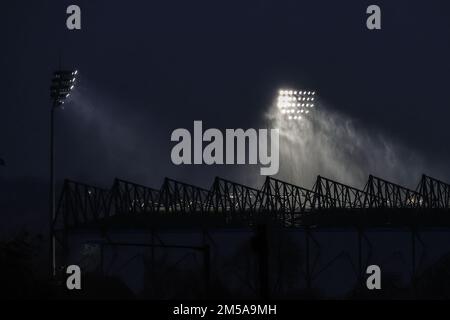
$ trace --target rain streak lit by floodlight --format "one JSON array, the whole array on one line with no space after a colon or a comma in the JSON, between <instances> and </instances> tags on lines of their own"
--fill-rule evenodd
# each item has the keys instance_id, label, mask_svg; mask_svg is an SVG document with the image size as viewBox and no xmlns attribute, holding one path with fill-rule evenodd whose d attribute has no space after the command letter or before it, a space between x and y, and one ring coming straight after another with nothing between
<instances>
[{"instance_id":1,"label":"rain streak lit by floodlight","mask_svg":"<svg viewBox=\"0 0 450 320\"><path fill-rule=\"evenodd\" d=\"M278 95L277 106L281 113L289 120L301 120L309 116L309 114L315 106L316 102L316 91L296 90L280 90Z\"/></svg>"}]
</instances>

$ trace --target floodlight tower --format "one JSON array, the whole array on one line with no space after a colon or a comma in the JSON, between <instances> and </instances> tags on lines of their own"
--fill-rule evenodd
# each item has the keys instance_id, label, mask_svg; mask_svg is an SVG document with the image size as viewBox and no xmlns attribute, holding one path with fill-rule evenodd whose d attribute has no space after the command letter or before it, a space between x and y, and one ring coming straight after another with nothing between
<instances>
[{"instance_id":1,"label":"floodlight tower","mask_svg":"<svg viewBox=\"0 0 450 320\"><path fill-rule=\"evenodd\" d=\"M54 166L54 115L56 110L63 105L66 99L67 99L74 88L78 71L76 70L71 71L65 70L59 70L54 72L50 89L50 94L52 101L50 116L50 186L49 209L49 239L50 243L49 250L50 277L54 277L56 272L56 261L55 242L54 233L55 205L55 189Z\"/></svg>"},{"instance_id":2,"label":"floodlight tower","mask_svg":"<svg viewBox=\"0 0 450 320\"><path fill-rule=\"evenodd\" d=\"M303 119L308 117L310 113L316 105L316 92L309 90L280 90L278 95L277 106L282 114L289 120L300 121Z\"/></svg>"}]
</instances>

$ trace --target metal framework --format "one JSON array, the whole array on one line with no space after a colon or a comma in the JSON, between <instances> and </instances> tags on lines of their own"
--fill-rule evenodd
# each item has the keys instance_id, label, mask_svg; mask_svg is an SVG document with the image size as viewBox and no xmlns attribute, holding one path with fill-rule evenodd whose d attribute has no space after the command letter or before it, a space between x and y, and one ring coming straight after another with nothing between
<instances>
[{"instance_id":1,"label":"metal framework","mask_svg":"<svg viewBox=\"0 0 450 320\"><path fill-rule=\"evenodd\" d=\"M205 207L204 206L205 211L222 215L225 219L226 223L250 223L251 225L255 214L258 210L261 202L261 195L259 190L237 183L216 177L212 186L209 192L208 198Z\"/></svg>"},{"instance_id":2,"label":"metal framework","mask_svg":"<svg viewBox=\"0 0 450 320\"><path fill-rule=\"evenodd\" d=\"M109 215L109 191L107 190L81 183L69 180L65 180L62 190L57 212L54 222L56 228L64 227L65 228L69 228L82 226L92 222L97 222L105 218Z\"/></svg>"},{"instance_id":3,"label":"metal framework","mask_svg":"<svg viewBox=\"0 0 450 320\"><path fill-rule=\"evenodd\" d=\"M262 208L267 211L294 213L303 213L312 209L315 208L315 202L317 199L317 194L312 191L271 177L267 177L262 189L263 197Z\"/></svg>"},{"instance_id":4,"label":"metal framework","mask_svg":"<svg viewBox=\"0 0 450 320\"><path fill-rule=\"evenodd\" d=\"M261 197L262 199L260 209L263 212L274 215L280 221L282 225L289 226L293 226L299 223L303 215L311 211L315 208L315 204L317 200L317 194L312 191L268 176L262 188Z\"/></svg>"},{"instance_id":5,"label":"metal framework","mask_svg":"<svg viewBox=\"0 0 450 320\"><path fill-rule=\"evenodd\" d=\"M159 190L119 179L115 180L112 188L108 190L69 180L64 183L54 224L60 228L83 226L90 223L98 223L114 216L135 216L168 213L174 213L186 215L195 213L217 215L227 217L224 221L229 222L238 220L248 225L252 219L269 215L279 220L282 225L289 227L302 225L302 217L327 214L334 211L354 213L372 211L375 215L378 210L414 210L432 210L447 213L450 209L450 185L432 177L423 175L416 191L371 175L363 190L358 189L324 177L319 176L311 190L267 176L262 188L257 189L217 177L209 190L167 178Z\"/></svg>"},{"instance_id":6,"label":"metal framework","mask_svg":"<svg viewBox=\"0 0 450 320\"><path fill-rule=\"evenodd\" d=\"M159 209L167 212L186 213L203 212L207 198L208 198L209 191L205 189L171 179L166 178L160 192L161 196Z\"/></svg>"},{"instance_id":7,"label":"metal framework","mask_svg":"<svg viewBox=\"0 0 450 320\"><path fill-rule=\"evenodd\" d=\"M99 228L106 240L105 245L117 246L106 234L115 227L123 228L127 226L143 228L151 234L152 243L120 243L126 246L144 246L153 249L160 246L154 243L155 231L159 232L159 226L167 225L197 228L202 231L205 250L205 282L208 289L210 256L207 238L208 228L241 226L255 229L254 243L258 257L260 289L261 298L270 295L268 271L268 221L282 228L300 228L305 236L305 262L302 268L307 290L313 290L315 279L338 259L346 259L351 264L359 283L363 283L362 276L371 257L372 245L364 233L367 228L382 226L399 226L408 228L411 233L411 282L413 286L420 273L420 258L417 244L424 246L421 240L419 226L450 226L450 185L437 179L423 175L415 191L380 178L370 175L365 187L361 190L327 178L319 176L311 190L267 176L260 190L217 177L209 190L167 178L159 190L119 179L115 180L110 190L68 180L64 183L54 224L54 235L64 248L62 260L66 260L69 247L67 237L70 230L87 227ZM316 229L337 225L352 229L356 236L356 263L344 250L321 268L317 269L321 248L313 234ZM161 248L167 248L165 244L161 243Z\"/></svg>"},{"instance_id":8,"label":"metal framework","mask_svg":"<svg viewBox=\"0 0 450 320\"><path fill-rule=\"evenodd\" d=\"M341 209L353 209L364 208L364 201L368 195L363 191L353 187L349 186L343 184L324 177L318 176L313 189L314 189L317 195L316 199L317 201L317 208L322 209L338 208Z\"/></svg>"},{"instance_id":9,"label":"metal framework","mask_svg":"<svg viewBox=\"0 0 450 320\"><path fill-rule=\"evenodd\" d=\"M421 180L416 190L423 196L423 206L429 208L439 208L444 209L450 207L450 185L446 183L426 175L423 175Z\"/></svg>"},{"instance_id":10,"label":"metal framework","mask_svg":"<svg viewBox=\"0 0 450 320\"><path fill-rule=\"evenodd\" d=\"M237 183L233 182L217 177L216 177L210 192L206 208L215 212L253 212L257 211L260 200L260 191L256 189Z\"/></svg>"},{"instance_id":11,"label":"metal framework","mask_svg":"<svg viewBox=\"0 0 450 320\"><path fill-rule=\"evenodd\" d=\"M117 215L135 214L149 214L158 211L160 196L159 190L151 188L119 179L115 179L109 198L109 207L108 215L109 217Z\"/></svg>"},{"instance_id":12,"label":"metal framework","mask_svg":"<svg viewBox=\"0 0 450 320\"><path fill-rule=\"evenodd\" d=\"M364 204L366 207L373 208L381 208L404 209L406 208L411 209L423 207L423 195L417 192L396 184L371 175L365 187L365 191L367 194Z\"/></svg>"}]
</instances>

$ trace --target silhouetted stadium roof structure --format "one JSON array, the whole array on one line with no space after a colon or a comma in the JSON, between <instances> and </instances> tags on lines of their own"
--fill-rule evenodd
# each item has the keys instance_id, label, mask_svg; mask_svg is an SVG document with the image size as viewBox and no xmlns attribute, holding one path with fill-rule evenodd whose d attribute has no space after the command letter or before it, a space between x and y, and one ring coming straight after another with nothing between
<instances>
[{"instance_id":1,"label":"silhouetted stadium roof structure","mask_svg":"<svg viewBox=\"0 0 450 320\"><path fill-rule=\"evenodd\" d=\"M371 240L365 234L366 230L390 230L408 232L411 263L411 283L415 283L420 265L426 249L419 235L420 229L450 227L450 185L437 179L423 175L416 189L412 190L381 178L370 175L363 189L355 188L319 175L311 189L268 177L260 188L254 188L217 177L209 190L165 177L161 188L155 189L116 178L110 190L68 180L64 182L52 231L61 249L61 265L66 265L71 245L70 235L87 232L89 241L101 235L100 252L107 246L135 246L149 248L170 248L156 235L158 243L152 243L156 233L195 233L203 235L202 245L196 245L195 250L202 250L204 265L204 284L209 283L210 271L210 243L204 239L211 239L210 231L231 231L235 228L252 234L251 243L257 245L255 253L262 266L260 270L261 296L266 297L269 291L267 270L268 260L268 230L287 231L295 230L299 234L303 234L305 255L303 271L308 289L314 288L313 283L321 273L339 259L347 259L354 268L358 283L364 283L362 276L372 254ZM315 238L314 232L328 229L347 230L355 236L354 244L356 261L344 250L318 269L321 244ZM125 233L151 235L152 242L111 241L116 232L121 236ZM187 248L187 246L175 244L171 248Z\"/></svg>"},{"instance_id":2,"label":"silhouetted stadium roof structure","mask_svg":"<svg viewBox=\"0 0 450 320\"><path fill-rule=\"evenodd\" d=\"M160 189L155 189L116 178L111 189L107 190L69 180L65 181L60 198L55 223L55 229L67 229L96 226L129 226L150 227L154 223L165 219L173 223L193 225L245 226L255 225L259 219L268 219L285 227L317 226L324 225L412 225L420 220L421 224L441 226L450 224L450 185L437 179L423 175L415 191L389 181L370 175L363 190L358 189L324 177L318 176L312 190L270 177L267 177L261 188L257 189L217 177L209 190L168 178L165 179Z\"/></svg>"}]
</instances>

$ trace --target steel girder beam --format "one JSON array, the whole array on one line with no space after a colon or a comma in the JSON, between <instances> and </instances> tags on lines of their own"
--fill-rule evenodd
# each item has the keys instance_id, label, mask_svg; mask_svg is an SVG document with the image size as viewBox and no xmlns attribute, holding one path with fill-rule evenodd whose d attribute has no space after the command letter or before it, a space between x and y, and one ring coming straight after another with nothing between
<instances>
[{"instance_id":1,"label":"steel girder beam","mask_svg":"<svg viewBox=\"0 0 450 320\"><path fill-rule=\"evenodd\" d=\"M434 178L428 176L424 174L416 190L419 193L423 196L423 202L422 206L426 208L441 209L450 209L450 185L444 182Z\"/></svg>"}]
</instances>

